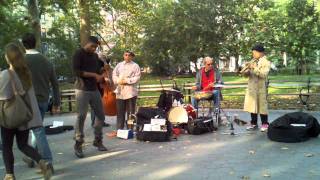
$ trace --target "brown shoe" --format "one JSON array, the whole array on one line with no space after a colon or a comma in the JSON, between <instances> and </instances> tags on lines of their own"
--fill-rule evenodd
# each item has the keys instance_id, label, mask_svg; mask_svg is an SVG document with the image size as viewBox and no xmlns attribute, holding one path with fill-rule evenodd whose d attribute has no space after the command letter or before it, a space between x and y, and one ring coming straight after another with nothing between
<instances>
[{"instance_id":1,"label":"brown shoe","mask_svg":"<svg viewBox=\"0 0 320 180\"><path fill-rule=\"evenodd\" d=\"M42 171L43 176L45 180L50 180L53 173L52 170L51 166L52 167L51 163L47 162L49 161L44 160L40 160L38 164L39 164L39 166Z\"/></svg>"},{"instance_id":2,"label":"brown shoe","mask_svg":"<svg viewBox=\"0 0 320 180\"><path fill-rule=\"evenodd\" d=\"M14 174L6 174L3 180L15 180L15 178Z\"/></svg>"},{"instance_id":3,"label":"brown shoe","mask_svg":"<svg viewBox=\"0 0 320 180\"><path fill-rule=\"evenodd\" d=\"M83 158L84 156L82 149L82 143L77 141L76 142L74 146L74 151L75 155L79 158Z\"/></svg>"},{"instance_id":4,"label":"brown shoe","mask_svg":"<svg viewBox=\"0 0 320 180\"><path fill-rule=\"evenodd\" d=\"M107 151L107 148L102 144L102 140L96 140L93 142L93 146L97 147L98 151Z\"/></svg>"}]
</instances>

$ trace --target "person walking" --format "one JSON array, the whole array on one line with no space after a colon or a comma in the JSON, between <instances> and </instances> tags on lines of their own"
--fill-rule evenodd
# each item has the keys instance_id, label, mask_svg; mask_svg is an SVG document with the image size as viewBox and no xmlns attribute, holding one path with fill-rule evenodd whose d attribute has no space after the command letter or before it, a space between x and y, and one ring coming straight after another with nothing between
<instances>
[{"instance_id":1,"label":"person walking","mask_svg":"<svg viewBox=\"0 0 320 180\"><path fill-rule=\"evenodd\" d=\"M14 171L14 156L12 147L13 145L14 137L16 137L17 145L20 151L38 163L42 171L43 175L46 180L51 178L52 172L51 163L41 157L41 155L32 147L28 145L29 130L33 128L37 128L43 126L42 120L38 106L32 82L31 73L26 63L23 52L21 50L17 45L11 43L6 46L5 51L5 57L8 64L9 65L9 69L0 72L0 96L1 100L10 99L14 94L11 83L14 83L18 93L27 93L27 95L30 99L33 114L33 118L25 124L22 125L17 128L11 129L1 126L1 138L3 145L3 150L2 155L5 166L6 174L4 180L15 180Z\"/></svg>"},{"instance_id":2,"label":"person walking","mask_svg":"<svg viewBox=\"0 0 320 180\"><path fill-rule=\"evenodd\" d=\"M52 64L48 61L46 57L36 50L36 39L34 34L30 33L25 33L22 38L22 43L26 50L26 54L25 56L26 62L31 72L32 76L32 80L35 92L36 97L41 115L42 121L44 121L44 116L48 109L50 89L52 89L53 95L53 105L52 112L56 113L60 111L60 100L59 85L56 76L55 70ZM52 153L45 133L45 128L41 126L42 127L33 128L32 131L31 142L31 146L36 148L44 159L48 160L52 165L53 161ZM29 159L25 157L22 159L27 163L29 167L33 167L34 163Z\"/></svg>"}]
</instances>

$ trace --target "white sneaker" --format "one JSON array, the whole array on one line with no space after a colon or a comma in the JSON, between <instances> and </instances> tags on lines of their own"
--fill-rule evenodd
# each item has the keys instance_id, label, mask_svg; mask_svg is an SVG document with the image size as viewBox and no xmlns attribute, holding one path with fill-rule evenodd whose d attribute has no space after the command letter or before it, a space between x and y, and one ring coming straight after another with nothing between
<instances>
[{"instance_id":1,"label":"white sneaker","mask_svg":"<svg viewBox=\"0 0 320 180\"><path fill-rule=\"evenodd\" d=\"M261 128L260 129L261 132L266 132L268 129L269 125L267 124L262 124Z\"/></svg>"},{"instance_id":2,"label":"white sneaker","mask_svg":"<svg viewBox=\"0 0 320 180\"><path fill-rule=\"evenodd\" d=\"M247 129L245 130L249 131L253 131L258 129L258 125L255 125L251 124L245 128Z\"/></svg>"}]
</instances>

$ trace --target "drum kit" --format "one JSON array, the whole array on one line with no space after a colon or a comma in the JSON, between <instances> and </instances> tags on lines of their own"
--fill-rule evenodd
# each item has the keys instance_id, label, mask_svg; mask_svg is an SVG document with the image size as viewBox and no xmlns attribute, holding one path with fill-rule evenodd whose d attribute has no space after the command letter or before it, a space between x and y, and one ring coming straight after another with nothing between
<instances>
[{"instance_id":1,"label":"drum kit","mask_svg":"<svg viewBox=\"0 0 320 180\"><path fill-rule=\"evenodd\" d=\"M208 116L205 116L203 112L201 115L198 115L198 110L190 104L180 104L182 105L173 106L168 112L168 119L173 125L174 126L182 126L187 127L187 129L190 134L190 129L194 129L199 123L199 122L203 123L204 128L206 128L210 131L216 130L218 128L220 121L220 109L216 110L212 107L212 109L210 106ZM199 101L200 100L206 100L211 99L213 95L212 92L199 91L195 91L192 97ZM201 111L204 112L206 108L202 107ZM218 87L223 87L223 85L216 85L215 87L220 86Z\"/></svg>"},{"instance_id":2,"label":"drum kit","mask_svg":"<svg viewBox=\"0 0 320 180\"><path fill-rule=\"evenodd\" d=\"M195 91L192 96L193 98L201 103L202 100L202 106L198 106L199 108L197 109L190 104L183 103L183 96L181 92L178 88L167 89L163 88L163 91L165 99L164 103L161 107L159 101L160 102L161 96L157 105L160 109L163 109L166 113L167 120L171 123L173 127L178 127L186 130L190 134L200 134L204 132L211 132L218 129L220 125L221 121L220 112L221 111L220 106L218 108L213 106L212 101L213 93L204 91ZM210 103L209 109L205 108L204 105L205 101L209 101ZM217 88L222 88L225 86L221 84L215 84L214 87ZM230 135L234 135L233 130L233 125L232 128L232 134ZM166 102L168 102L170 106L168 106ZM197 113L201 111L203 113ZM160 81L160 82L162 86L162 82Z\"/></svg>"}]
</instances>

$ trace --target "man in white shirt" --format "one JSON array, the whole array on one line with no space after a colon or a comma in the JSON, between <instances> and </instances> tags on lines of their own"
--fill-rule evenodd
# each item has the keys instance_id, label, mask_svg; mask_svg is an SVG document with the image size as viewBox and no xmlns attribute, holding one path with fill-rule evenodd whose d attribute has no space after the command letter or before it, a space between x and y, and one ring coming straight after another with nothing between
<instances>
[{"instance_id":1,"label":"man in white shirt","mask_svg":"<svg viewBox=\"0 0 320 180\"><path fill-rule=\"evenodd\" d=\"M124 129L125 119L125 113L128 116L135 113L136 103L137 98L138 94L138 90L137 85L140 79L141 73L139 65L132 61L136 55L130 51L125 51L123 57L125 60L117 64L117 65L113 71L113 78L114 82L117 87L115 91L116 95L117 115L117 129Z\"/></svg>"}]
</instances>

